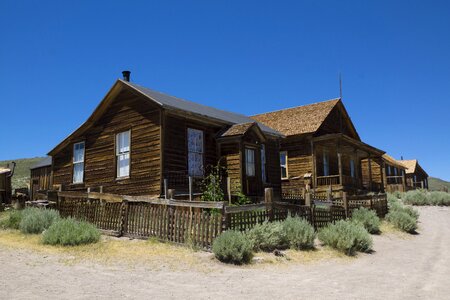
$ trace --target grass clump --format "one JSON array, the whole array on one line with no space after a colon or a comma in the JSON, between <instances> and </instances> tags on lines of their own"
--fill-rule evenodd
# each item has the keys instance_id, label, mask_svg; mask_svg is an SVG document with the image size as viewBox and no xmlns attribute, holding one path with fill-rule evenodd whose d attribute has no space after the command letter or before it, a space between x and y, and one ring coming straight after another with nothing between
<instances>
[{"instance_id":1,"label":"grass clump","mask_svg":"<svg viewBox=\"0 0 450 300\"><path fill-rule=\"evenodd\" d=\"M21 212L21 218L19 228L22 233L29 234L39 234L50 227L54 222L60 219L59 212L49 209L50 210L35 208L27 208Z\"/></svg>"},{"instance_id":2,"label":"grass clump","mask_svg":"<svg viewBox=\"0 0 450 300\"><path fill-rule=\"evenodd\" d=\"M380 220L376 213L373 211L363 207L357 209L352 212L352 216L351 221L364 227L369 233L374 234L381 232L380 231Z\"/></svg>"},{"instance_id":3,"label":"grass clump","mask_svg":"<svg viewBox=\"0 0 450 300\"><path fill-rule=\"evenodd\" d=\"M250 262L253 256L252 244L246 237L243 233L236 231L230 230L224 232L215 239L213 243L212 250L216 258L221 261L226 263L241 264L245 264Z\"/></svg>"},{"instance_id":4,"label":"grass clump","mask_svg":"<svg viewBox=\"0 0 450 300\"><path fill-rule=\"evenodd\" d=\"M263 222L265 223L255 225L253 228L247 231L246 235L249 240L255 251L266 251L270 252L276 249L284 249L288 248L289 244L288 240L286 236L285 229L282 222Z\"/></svg>"},{"instance_id":5,"label":"grass clump","mask_svg":"<svg viewBox=\"0 0 450 300\"><path fill-rule=\"evenodd\" d=\"M333 224L330 224L326 227L320 230L318 234L318 237L321 242L348 255L354 255L357 251L364 252L368 252L372 249L373 241L370 235L364 227L358 224L348 221L341 220Z\"/></svg>"},{"instance_id":6,"label":"grass clump","mask_svg":"<svg viewBox=\"0 0 450 300\"><path fill-rule=\"evenodd\" d=\"M300 250L307 249L313 249L314 245L315 234L314 229L307 220L296 217L291 217L289 216L286 220L282 222L282 228L284 232L284 235L288 244L289 248L294 249Z\"/></svg>"},{"instance_id":7,"label":"grass clump","mask_svg":"<svg viewBox=\"0 0 450 300\"><path fill-rule=\"evenodd\" d=\"M78 221L71 218L61 219L52 224L47 230L43 233L42 240L44 244L54 245L73 246L85 244L89 244L98 242L100 238L100 233L98 229L93 225L89 223L82 221Z\"/></svg>"}]
</instances>

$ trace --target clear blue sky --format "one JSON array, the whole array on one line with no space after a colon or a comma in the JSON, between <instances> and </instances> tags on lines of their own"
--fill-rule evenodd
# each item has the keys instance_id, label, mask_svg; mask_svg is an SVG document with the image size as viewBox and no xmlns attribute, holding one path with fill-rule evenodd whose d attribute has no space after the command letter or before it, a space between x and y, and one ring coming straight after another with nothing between
<instances>
[{"instance_id":1,"label":"clear blue sky","mask_svg":"<svg viewBox=\"0 0 450 300\"><path fill-rule=\"evenodd\" d=\"M15 1L2 0L0 4L0 81L1 97L0 160L44 155L86 119L124 69L132 70L132 81L163 92L227 110L253 114L325 100L339 96L338 73L342 72L344 102L363 140L386 151L395 157L417 158L430 175L450 180L450 1L141 1Z\"/></svg>"}]
</instances>

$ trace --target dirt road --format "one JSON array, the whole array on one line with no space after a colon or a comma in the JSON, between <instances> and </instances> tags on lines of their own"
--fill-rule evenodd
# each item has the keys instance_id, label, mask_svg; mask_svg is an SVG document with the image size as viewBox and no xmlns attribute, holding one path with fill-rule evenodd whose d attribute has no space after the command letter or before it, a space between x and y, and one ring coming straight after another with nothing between
<instances>
[{"instance_id":1,"label":"dirt road","mask_svg":"<svg viewBox=\"0 0 450 300\"><path fill-rule=\"evenodd\" d=\"M59 257L47 256L28 250L18 250L0 246L0 299L159 299L163 298L192 299L233 299L237 298L258 299L450 299L450 208L429 207L420 209L420 227L418 235L406 237L395 234L385 234L374 237L374 247L376 252L372 254L363 254L353 259L335 259L306 264L290 263L279 265L275 264L262 267L241 267L225 265L211 261L205 256L206 263L211 265L211 270L203 271L195 268L184 270L162 267L158 269L141 266L127 267L120 265L106 265L87 261L69 265L62 263Z\"/></svg>"}]
</instances>

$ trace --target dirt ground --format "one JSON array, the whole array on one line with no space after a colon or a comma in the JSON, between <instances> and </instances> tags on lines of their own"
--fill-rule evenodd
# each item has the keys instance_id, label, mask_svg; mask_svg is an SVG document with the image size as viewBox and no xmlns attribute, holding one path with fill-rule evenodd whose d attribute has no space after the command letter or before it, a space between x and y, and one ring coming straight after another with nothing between
<instances>
[{"instance_id":1,"label":"dirt ground","mask_svg":"<svg viewBox=\"0 0 450 300\"><path fill-rule=\"evenodd\" d=\"M379 236L374 236L374 254L361 254L354 258L343 257L330 250L323 249L310 253L288 252L289 260L284 259L278 260L268 255L259 255L258 262L248 266L231 266L222 264L213 259L211 254L196 252L183 248L155 243L131 241L113 241L89 250L47 251L44 246L24 247L14 241L18 237L10 234L0 235L0 299L116 299L120 298L139 299L232 299L236 298L259 299L450 299L450 208L428 207L419 209L421 214L419 234L411 236L393 231L386 232ZM130 250L127 255L123 256L123 246ZM145 257L142 261L130 256ZM101 261L98 256L110 257Z\"/></svg>"}]
</instances>

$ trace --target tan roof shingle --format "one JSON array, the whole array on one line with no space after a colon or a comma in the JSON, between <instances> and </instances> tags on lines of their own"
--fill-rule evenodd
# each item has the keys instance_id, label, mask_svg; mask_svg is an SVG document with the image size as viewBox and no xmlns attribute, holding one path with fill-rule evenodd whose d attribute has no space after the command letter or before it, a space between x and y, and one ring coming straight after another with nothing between
<instances>
[{"instance_id":1,"label":"tan roof shingle","mask_svg":"<svg viewBox=\"0 0 450 300\"><path fill-rule=\"evenodd\" d=\"M231 136L242 135L246 133L256 122L248 122L250 123L245 123L235 124L233 125L220 135L222 137Z\"/></svg>"},{"instance_id":2,"label":"tan roof shingle","mask_svg":"<svg viewBox=\"0 0 450 300\"><path fill-rule=\"evenodd\" d=\"M417 160L415 159L413 160L400 160L399 162L403 164L406 168L406 173L408 174L415 173L416 168L417 164Z\"/></svg>"},{"instance_id":3,"label":"tan roof shingle","mask_svg":"<svg viewBox=\"0 0 450 300\"><path fill-rule=\"evenodd\" d=\"M406 166L399 161L395 159L389 155L387 154L383 154L382 157L385 161L392 165L392 166L401 168L402 169L406 169Z\"/></svg>"},{"instance_id":4,"label":"tan roof shingle","mask_svg":"<svg viewBox=\"0 0 450 300\"><path fill-rule=\"evenodd\" d=\"M340 97L322 102L280 110L272 112L252 116L252 118L274 129L287 136L292 135L296 135L316 132L325 120L328 115L340 100Z\"/></svg>"}]
</instances>

